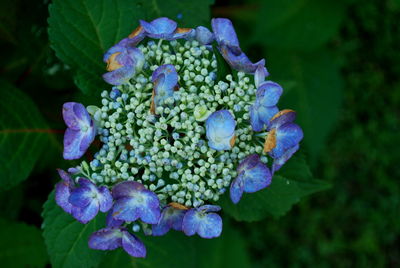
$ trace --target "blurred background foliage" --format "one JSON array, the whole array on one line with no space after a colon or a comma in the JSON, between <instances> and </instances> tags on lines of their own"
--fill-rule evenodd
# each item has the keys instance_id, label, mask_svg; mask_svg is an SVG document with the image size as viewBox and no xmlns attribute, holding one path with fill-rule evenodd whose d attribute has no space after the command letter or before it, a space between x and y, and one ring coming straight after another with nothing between
<instances>
[{"instance_id":1,"label":"blurred background foliage","mask_svg":"<svg viewBox=\"0 0 400 268\"><path fill-rule=\"evenodd\" d=\"M243 49L254 61L265 56L271 79L281 83L286 91L280 102L280 108L292 108L298 111L298 122L304 128L305 134L302 150L309 160L314 177L330 183L332 187L328 190L303 199L284 216L279 218L269 217L261 221L246 223L225 216L224 239L208 244L195 238L168 237L153 242L172 247L188 261L187 266L209 267L400 267L400 167L399 138L400 130L400 0L326 0L262 0L172 1L155 0L134 6L125 12L142 12L147 17L169 16L184 26L194 26L200 21L209 27L208 15L233 19ZM47 30L49 1L16 0L0 2L0 168L1 189L0 194L0 262L2 267L42 267L50 265L41 233L42 220L42 207L58 178L55 171L56 167L66 168L69 164L61 158L63 126L60 108L65 101L73 100L89 103L96 99L90 94L83 94L76 85L86 89L85 93L92 93L93 87L84 83L93 75L102 71L102 66L80 66L68 55L59 55L68 65L60 61L51 48ZM134 262L117 250L102 261L100 267L129 266L174 267L174 263L160 263L153 261ZM103 53L100 48L95 47L88 54L95 55ZM48 206L49 213L58 214L57 209ZM97 8L96 1L86 1L94 5L86 8ZM112 44L112 38L105 35L103 39ZM61 267L69 267L66 262L55 265ZM116 26L105 23L102 27L107 28ZM81 267L89 267L94 263L85 263ZM54 9L60 18L62 11ZM126 31L130 31L131 25L125 25ZM61 5L70 1L56 1Z\"/></svg>"}]
</instances>

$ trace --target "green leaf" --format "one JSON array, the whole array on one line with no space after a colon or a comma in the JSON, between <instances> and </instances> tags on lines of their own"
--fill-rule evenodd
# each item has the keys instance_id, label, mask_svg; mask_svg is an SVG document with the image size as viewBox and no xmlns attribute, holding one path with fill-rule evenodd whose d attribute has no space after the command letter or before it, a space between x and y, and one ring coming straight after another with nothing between
<instances>
[{"instance_id":1,"label":"green leaf","mask_svg":"<svg viewBox=\"0 0 400 268\"><path fill-rule=\"evenodd\" d=\"M329 51L323 50L310 53L298 53L281 50L274 50L270 49L268 52L269 69L271 73L270 79L279 82L283 81L284 94L280 100L279 107L282 109L287 108L294 109L297 113L297 117L296 121L302 128L304 132L304 142L310 154L311 163L314 163L318 155L324 147L326 139L339 116L342 97L343 80L340 74L340 70L335 57ZM290 90L286 90L285 81L292 81L292 85Z\"/></svg>"},{"instance_id":2,"label":"green leaf","mask_svg":"<svg viewBox=\"0 0 400 268\"><path fill-rule=\"evenodd\" d=\"M201 25L205 26L210 24L210 7L214 2L214 0L171 0L167 1L161 0L150 0L145 2L146 10L150 10L149 14L148 19L153 19L164 16L168 17L178 23L178 27L196 27Z\"/></svg>"},{"instance_id":3,"label":"green leaf","mask_svg":"<svg viewBox=\"0 0 400 268\"><path fill-rule=\"evenodd\" d=\"M13 222L2 219L0 219L0 262L3 267L45 267L47 261L47 257L45 245L39 229L33 226L22 223Z\"/></svg>"},{"instance_id":4,"label":"green leaf","mask_svg":"<svg viewBox=\"0 0 400 268\"><path fill-rule=\"evenodd\" d=\"M61 267L65 268L72 267L93 267L99 264L105 252L90 249L88 246L88 238L93 232L105 227L105 216L101 213L93 220L86 224L82 224L58 207L54 200L54 191L49 196L49 197L44 206L43 216L44 220L43 227L43 234L52 266L56 268Z\"/></svg>"},{"instance_id":5,"label":"green leaf","mask_svg":"<svg viewBox=\"0 0 400 268\"><path fill-rule=\"evenodd\" d=\"M262 27L255 27L256 31L254 37L256 42L260 42L273 47L310 50L317 48L333 37L337 32L345 14L345 4L341 1L296 0L269 0L263 2L262 10L259 14L257 25L262 25Z\"/></svg>"},{"instance_id":6,"label":"green leaf","mask_svg":"<svg viewBox=\"0 0 400 268\"><path fill-rule=\"evenodd\" d=\"M19 183L27 178L41 153L49 135L44 120L35 105L29 97L19 90L7 82L0 80L0 111L2 111L0 118L0 164L1 168L0 189L3 190L11 187Z\"/></svg>"},{"instance_id":7,"label":"green leaf","mask_svg":"<svg viewBox=\"0 0 400 268\"><path fill-rule=\"evenodd\" d=\"M53 48L60 59L70 66L75 74L75 81L78 87L84 92L88 94L92 94L99 93L109 86L102 80L102 74L106 72L105 65L102 60L104 53L113 45L130 34L139 24L138 20L143 18L142 1L136 0L119 0L115 1L103 0L54 0L49 9L50 14L49 21L49 37Z\"/></svg>"},{"instance_id":8,"label":"green leaf","mask_svg":"<svg viewBox=\"0 0 400 268\"><path fill-rule=\"evenodd\" d=\"M327 189L329 185L321 181L312 179L307 181L298 181L294 179L290 179L280 176L274 176L271 185L265 189L257 192L248 194L244 193L242 198L238 204L233 204L229 198L228 194L224 195L221 200L221 205L224 211L239 221L256 221L264 219L266 216L270 215L277 217L284 215L292 206L300 200L300 198L318 191Z\"/></svg>"},{"instance_id":9,"label":"green leaf","mask_svg":"<svg viewBox=\"0 0 400 268\"><path fill-rule=\"evenodd\" d=\"M213 268L222 267L241 268L250 267L249 260L246 252L244 239L240 234L229 226L229 224L224 223L223 232L219 238L211 239L202 239L198 237L189 237L180 232L170 231L167 235L160 237L141 237L147 249L147 255L145 259L132 258L121 249L108 253L99 267L109 268L116 267L156 267L160 268L179 267L186 267Z\"/></svg>"}]
</instances>

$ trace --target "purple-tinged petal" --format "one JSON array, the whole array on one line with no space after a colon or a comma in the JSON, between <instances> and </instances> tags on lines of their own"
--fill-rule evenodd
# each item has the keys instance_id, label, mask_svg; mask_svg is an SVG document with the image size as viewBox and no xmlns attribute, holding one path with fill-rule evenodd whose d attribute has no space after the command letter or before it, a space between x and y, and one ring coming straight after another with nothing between
<instances>
[{"instance_id":1,"label":"purple-tinged petal","mask_svg":"<svg viewBox=\"0 0 400 268\"><path fill-rule=\"evenodd\" d=\"M217 212L221 210L221 207L216 205L204 205L200 207L197 209L205 212Z\"/></svg>"},{"instance_id":2,"label":"purple-tinged petal","mask_svg":"<svg viewBox=\"0 0 400 268\"><path fill-rule=\"evenodd\" d=\"M69 173L64 171L65 170L59 169L57 169L59 175L63 181L67 183L71 188L73 185L74 184L72 179Z\"/></svg>"},{"instance_id":3,"label":"purple-tinged petal","mask_svg":"<svg viewBox=\"0 0 400 268\"><path fill-rule=\"evenodd\" d=\"M272 177L270 171L266 165L260 162L254 167L248 170L244 171L243 179L244 185L244 192L248 193L252 193L258 191L267 187L270 185Z\"/></svg>"},{"instance_id":4,"label":"purple-tinged petal","mask_svg":"<svg viewBox=\"0 0 400 268\"><path fill-rule=\"evenodd\" d=\"M270 121L270 120L279 110L277 106L273 106L269 107L263 106L259 105L261 106L258 106L258 111L257 109L258 116L263 125L268 125Z\"/></svg>"},{"instance_id":5,"label":"purple-tinged petal","mask_svg":"<svg viewBox=\"0 0 400 268\"><path fill-rule=\"evenodd\" d=\"M250 123L252 127L253 131L258 132L262 130L264 126L264 125L263 121L261 121L258 110L259 107L260 106L255 104L250 107Z\"/></svg>"},{"instance_id":6,"label":"purple-tinged petal","mask_svg":"<svg viewBox=\"0 0 400 268\"><path fill-rule=\"evenodd\" d=\"M211 44L214 40L214 34L207 28L202 26L198 26L195 31L196 31L196 33L195 37L198 42L203 45L207 45Z\"/></svg>"},{"instance_id":7,"label":"purple-tinged petal","mask_svg":"<svg viewBox=\"0 0 400 268\"><path fill-rule=\"evenodd\" d=\"M285 164L287 160L289 160L294 153L299 149L299 144L298 144L293 147L289 149L279 158L274 159L273 165L272 168L272 174L273 174L277 171Z\"/></svg>"},{"instance_id":8,"label":"purple-tinged petal","mask_svg":"<svg viewBox=\"0 0 400 268\"><path fill-rule=\"evenodd\" d=\"M257 66L254 76L255 84L257 88L265 81L265 76L266 78L269 74L269 73L265 67L266 66L260 65Z\"/></svg>"},{"instance_id":9,"label":"purple-tinged petal","mask_svg":"<svg viewBox=\"0 0 400 268\"><path fill-rule=\"evenodd\" d=\"M254 63L252 63L245 53L241 51L239 47L233 46L225 45L221 44L218 48L222 56L233 69L247 73L252 74L256 71L257 67L260 65L264 66L265 64L265 60L263 59L258 62Z\"/></svg>"},{"instance_id":10,"label":"purple-tinged petal","mask_svg":"<svg viewBox=\"0 0 400 268\"><path fill-rule=\"evenodd\" d=\"M177 27L177 23L165 17L161 17L156 19L149 23L145 21L141 20L140 19L140 24L143 28L149 37L154 38L156 38L165 39L169 37L173 34Z\"/></svg>"},{"instance_id":11,"label":"purple-tinged petal","mask_svg":"<svg viewBox=\"0 0 400 268\"><path fill-rule=\"evenodd\" d=\"M188 236L190 236L194 235L197 231L199 224L199 222L197 218L197 213L196 209L189 209L191 210L187 211L183 219L182 225L182 229L184 233Z\"/></svg>"},{"instance_id":12,"label":"purple-tinged petal","mask_svg":"<svg viewBox=\"0 0 400 268\"><path fill-rule=\"evenodd\" d=\"M273 128L278 128L283 125L287 123L290 123L294 121L296 117L296 112L292 110L288 109L284 109L276 113L270 120L270 122L268 126L268 131Z\"/></svg>"},{"instance_id":13,"label":"purple-tinged petal","mask_svg":"<svg viewBox=\"0 0 400 268\"><path fill-rule=\"evenodd\" d=\"M112 191L112 195L114 199L118 199L126 197L134 197L136 193L146 189L145 188L142 184L134 181L127 181L119 183L113 187Z\"/></svg>"},{"instance_id":14,"label":"purple-tinged petal","mask_svg":"<svg viewBox=\"0 0 400 268\"><path fill-rule=\"evenodd\" d=\"M217 237L221 234L222 228L222 219L218 214L214 213L207 213L199 209L191 209L184 216L182 228L185 234L189 236L193 235L197 233L203 238L212 238Z\"/></svg>"},{"instance_id":15,"label":"purple-tinged petal","mask_svg":"<svg viewBox=\"0 0 400 268\"><path fill-rule=\"evenodd\" d=\"M260 159L259 155L255 154L252 154L248 156L243 160L241 161L237 168L237 172L240 173L245 170L250 169L254 167L259 163L260 163Z\"/></svg>"},{"instance_id":16,"label":"purple-tinged petal","mask_svg":"<svg viewBox=\"0 0 400 268\"><path fill-rule=\"evenodd\" d=\"M135 67L131 65L127 65L129 66L124 66L120 68L110 72L103 74L103 79L108 83L112 85L119 85L127 83L132 76L134 75L135 71Z\"/></svg>"},{"instance_id":17,"label":"purple-tinged petal","mask_svg":"<svg viewBox=\"0 0 400 268\"><path fill-rule=\"evenodd\" d=\"M233 145L231 140L234 139L234 134L236 123L231 113L227 110L220 110L211 114L206 121L206 135L208 139L209 143L208 143L211 148L217 150L227 150L231 149Z\"/></svg>"},{"instance_id":18,"label":"purple-tinged petal","mask_svg":"<svg viewBox=\"0 0 400 268\"><path fill-rule=\"evenodd\" d=\"M271 150L270 154L274 159L282 157L287 150L295 146L302 140L303 136L303 132L301 128L296 124L292 123L286 123L278 128L276 131L276 146Z\"/></svg>"},{"instance_id":19,"label":"purple-tinged petal","mask_svg":"<svg viewBox=\"0 0 400 268\"><path fill-rule=\"evenodd\" d=\"M229 19L223 18L213 18L211 22L213 31L215 36L215 38L219 45L223 44L232 46L236 46L239 47L239 42L235 31L231 21Z\"/></svg>"},{"instance_id":20,"label":"purple-tinged petal","mask_svg":"<svg viewBox=\"0 0 400 268\"><path fill-rule=\"evenodd\" d=\"M146 249L144 245L141 240L140 240L135 236L129 233L129 232L125 230L123 231L122 232L122 246L125 251L130 255L134 257L140 258L144 258L146 255Z\"/></svg>"},{"instance_id":21,"label":"purple-tinged petal","mask_svg":"<svg viewBox=\"0 0 400 268\"><path fill-rule=\"evenodd\" d=\"M239 202L243 194L244 188L243 176L244 172L241 172L235 179L232 183L230 187L230 197L233 203L236 204Z\"/></svg>"},{"instance_id":22,"label":"purple-tinged petal","mask_svg":"<svg viewBox=\"0 0 400 268\"><path fill-rule=\"evenodd\" d=\"M72 208L72 216L82 223L86 224L88 222L94 218L98 213L99 209L99 205L97 201L96 200L92 200L87 206L83 208L75 207Z\"/></svg>"},{"instance_id":23,"label":"purple-tinged petal","mask_svg":"<svg viewBox=\"0 0 400 268\"><path fill-rule=\"evenodd\" d=\"M163 85L164 87L168 88L172 88L172 89L177 85L178 81L178 75L174 65L170 64L166 64L158 67L152 74L152 82L155 82L160 75L163 74L165 75L165 81Z\"/></svg>"},{"instance_id":24,"label":"purple-tinged petal","mask_svg":"<svg viewBox=\"0 0 400 268\"><path fill-rule=\"evenodd\" d=\"M55 198L57 205L61 207L65 212L70 213L72 212L72 204L70 204L69 200L71 188L70 190L70 184L65 181L60 181L60 182L56 184L55 193Z\"/></svg>"},{"instance_id":25,"label":"purple-tinged petal","mask_svg":"<svg viewBox=\"0 0 400 268\"><path fill-rule=\"evenodd\" d=\"M200 237L209 239L217 237L219 237L222 231L222 220L220 216L218 214L214 213L208 213L204 218L200 220L199 226L197 232L198 233Z\"/></svg>"},{"instance_id":26,"label":"purple-tinged petal","mask_svg":"<svg viewBox=\"0 0 400 268\"><path fill-rule=\"evenodd\" d=\"M125 221L119 220L114 219L112 215L112 211L110 211L107 213L106 220L106 226L109 227L120 227L124 222Z\"/></svg>"},{"instance_id":27,"label":"purple-tinged petal","mask_svg":"<svg viewBox=\"0 0 400 268\"><path fill-rule=\"evenodd\" d=\"M97 198L99 202L101 212L106 212L111 209L111 208L113 204L113 199L111 194L109 190L106 186L101 186L98 190L99 194Z\"/></svg>"},{"instance_id":28,"label":"purple-tinged petal","mask_svg":"<svg viewBox=\"0 0 400 268\"><path fill-rule=\"evenodd\" d=\"M93 233L90 237L88 242L90 249L105 250L113 250L122 246L122 240L123 234L120 229L121 228L103 228Z\"/></svg>"},{"instance_id":29,"label":"purple-tinged petal","mask_svg":"<svg viewBox=\"0 0 400 268\"><path fill-rule=\"evenodd\" d=\"M89 114L86 109L82 104L74 102L66 102L68 103L64 103L62 111L64 121L68 127L69 128L75 130L80 130L84 127L88 127L90 125L91 119Z\"/></svg>"},{"instance_id":30,"label":"purple-tinged petal","mask_svg":"<svg viewBox=\"0 0 400 268\"><path fill-rule=\"evenodd\" d=\"M145 191L137 192L134 197L127 197L116 200L113 208L112 213L113 217L118 220L130 221L134 221L140 218L144 222L150 224L156 224L160 217L159 201L157 197L153 192L147 190Z\"/></svg>"},{"instance_id":31,"label":"purple-tinged petal","mask_svg":"<svg viewBox=\"0 0 400 268\"><path fill-rule=\"evenodd\" d=\"M167 37L164 39L169 40L173 40L185 38L183 39L189 39L193 38L195 34L195 30L191 28L177 28L172 36Z\"/></svg>"},{"instance_id":32,"label":"purple-tinged petal","mask_svg":"<svg viewBox=\"0 0 400 268\"><path fill-rule=\"evenodd\" d=\"M152 235L155 236L161 236L167 233L171 228L175 230L180 231L182 230L182 224L183 218L187 210L183 209L178 209L171 206L168 206L164 208L162 212L158 223L152 226Z\"/></svg>"},{"instance_id":33,"label":"purple-tinged petal","mask_svg":"<svg viewBox=\"0 0 400 268\"><path fill-rule=\"evenodd\" d=\"M93 194L89 188L85 187L79 187L74 189L73 189L69 198L69 202L74 206L76 207L83 208L89 205L89 203L93 201Z\"/></svg>"},{"instance_id":34,"label":"purple-tinged petal","mask_svg":"<svg viewBox=\"0 0 400 268\"><path fill-rule=\"evenodd\" d=\"M270 81L266 81L261 84L258 88L256 94L256 99L259 101L260 105L268 107L274 106L278 103L279 99L283 92L283 91L282 87L278 84L274 82Z\"/></svg>"},{"instance_id":35,"label":"purple-tinged petal","mask_svg":"<svg viewBox=\"0 0 400 268\"><path fill-rule=\"evenodd\" d=\"M126 40L127 46L132 47L136 46L136 45L140 42L146 37L146 33L142 26L138 26L128 37L128 38L127 42Z\"/></svg>"},{"instance_id":36,"label":"purple-tinged petal","mask_svg":"<svg viewBox=\"0 0 400 268\"><path fill-rule=\"evenodd\" d=\"M85 151L81 151L81 140L83 139L84 135L81 131L68 128L67 128L64 135L64 142L63 140L64 146L63 155L64 159L69 160L71 160L78 159L84 155Z\"/></svg>"}]
</instances>

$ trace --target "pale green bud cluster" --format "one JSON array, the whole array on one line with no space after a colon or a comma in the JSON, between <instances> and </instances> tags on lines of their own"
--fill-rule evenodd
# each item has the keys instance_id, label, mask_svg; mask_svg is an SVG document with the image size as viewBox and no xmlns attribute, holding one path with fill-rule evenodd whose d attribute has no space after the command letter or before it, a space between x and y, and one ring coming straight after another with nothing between
<instances>
[{"instance_id":1,"label":"pale green bud cluster","mask_svg":"<svg viewBox=\"0 0 400 268\"><path fill-rule=\"evenodd\" d=\"M139 46L146 58L143 70L132 78L129 83L116 87L121 94L113 99L107 90L102 93L102 106L89 108L96 121L102 146L90 165L90 177L94 182L112 185L125 180L138 181L156 193L163 203L175 202L192 207L200 206L207 200L217 201L219 197L229 186L232 180L237 176L236 169L241 160L250 154L262 152L264 135L253 135L249 121L249 109L255 99L255 88L252 79L243 73L237 73L237 77L227 76L225 81L217 81L217 61L211 48L200 45L195 41L160 43L149 42L146 46ZM237 123L235 132L236 142L231 150L218 152L210 148L206 136L205 121L211 113L225 108L233 114ZM179 90L175 91L173 97L166 100L162 106L157 107L155 115L150 112L151 99L153 90L151 79L152 72L163 64L174 64L179 76Z\"/></svg>"}]
</instances>

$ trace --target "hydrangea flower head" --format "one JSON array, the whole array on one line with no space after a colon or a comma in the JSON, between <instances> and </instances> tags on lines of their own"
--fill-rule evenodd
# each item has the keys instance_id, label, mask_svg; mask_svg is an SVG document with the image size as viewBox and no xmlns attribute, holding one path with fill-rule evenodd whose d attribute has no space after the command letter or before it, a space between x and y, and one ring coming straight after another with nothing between
<instances>
[{"instance_id":1,"label":"hydrangea flower head","mask_svg":"<svg viewBox=\"0 0 400 268\"><path fill-rule=\"evenodd\" d=\"M91 105L86 108L81 104L69 102L64 105L63 113L67 128L64 141L64 157L69 160L82 158L95 137L97 141L92 147L96 151L89 163L84 160L77 166L59 172L61 180L56 186L56 203L83 224L89 222L99 213L108 213L104 228L92 234L89 240L89 248L101 250L111 250L121 247L133 257L145 257L146 251L144 243L133 233L143 231L145 235L161 236L172 231L182 232L189 236L196 235L208 239L220 236L223 230L223 221L218 213L221 209L216 203L228 188L232 202L237 204L245 193L252 193L267 188L273 181L272 175L298 150L303 134L300 127L294 123L294 112L287 110L278 111L278 102L283 90L279 84L264 79L269 75L263 58L254 64L240 48L239 41L232 24L228 19L218 18L212 20L212 31L202 26L192 29L178 27L177 23L167 18L159 18L149 22L141 20L132 33L105 52L104 59L107 71L102 78L110 84L110 89L101 93L102 101L97 106ZM233 70L222 79L218 78L219 67L216 58L219 52ZM217 49L213 49L214 41Z\"/></svg>"}]
</instances>

